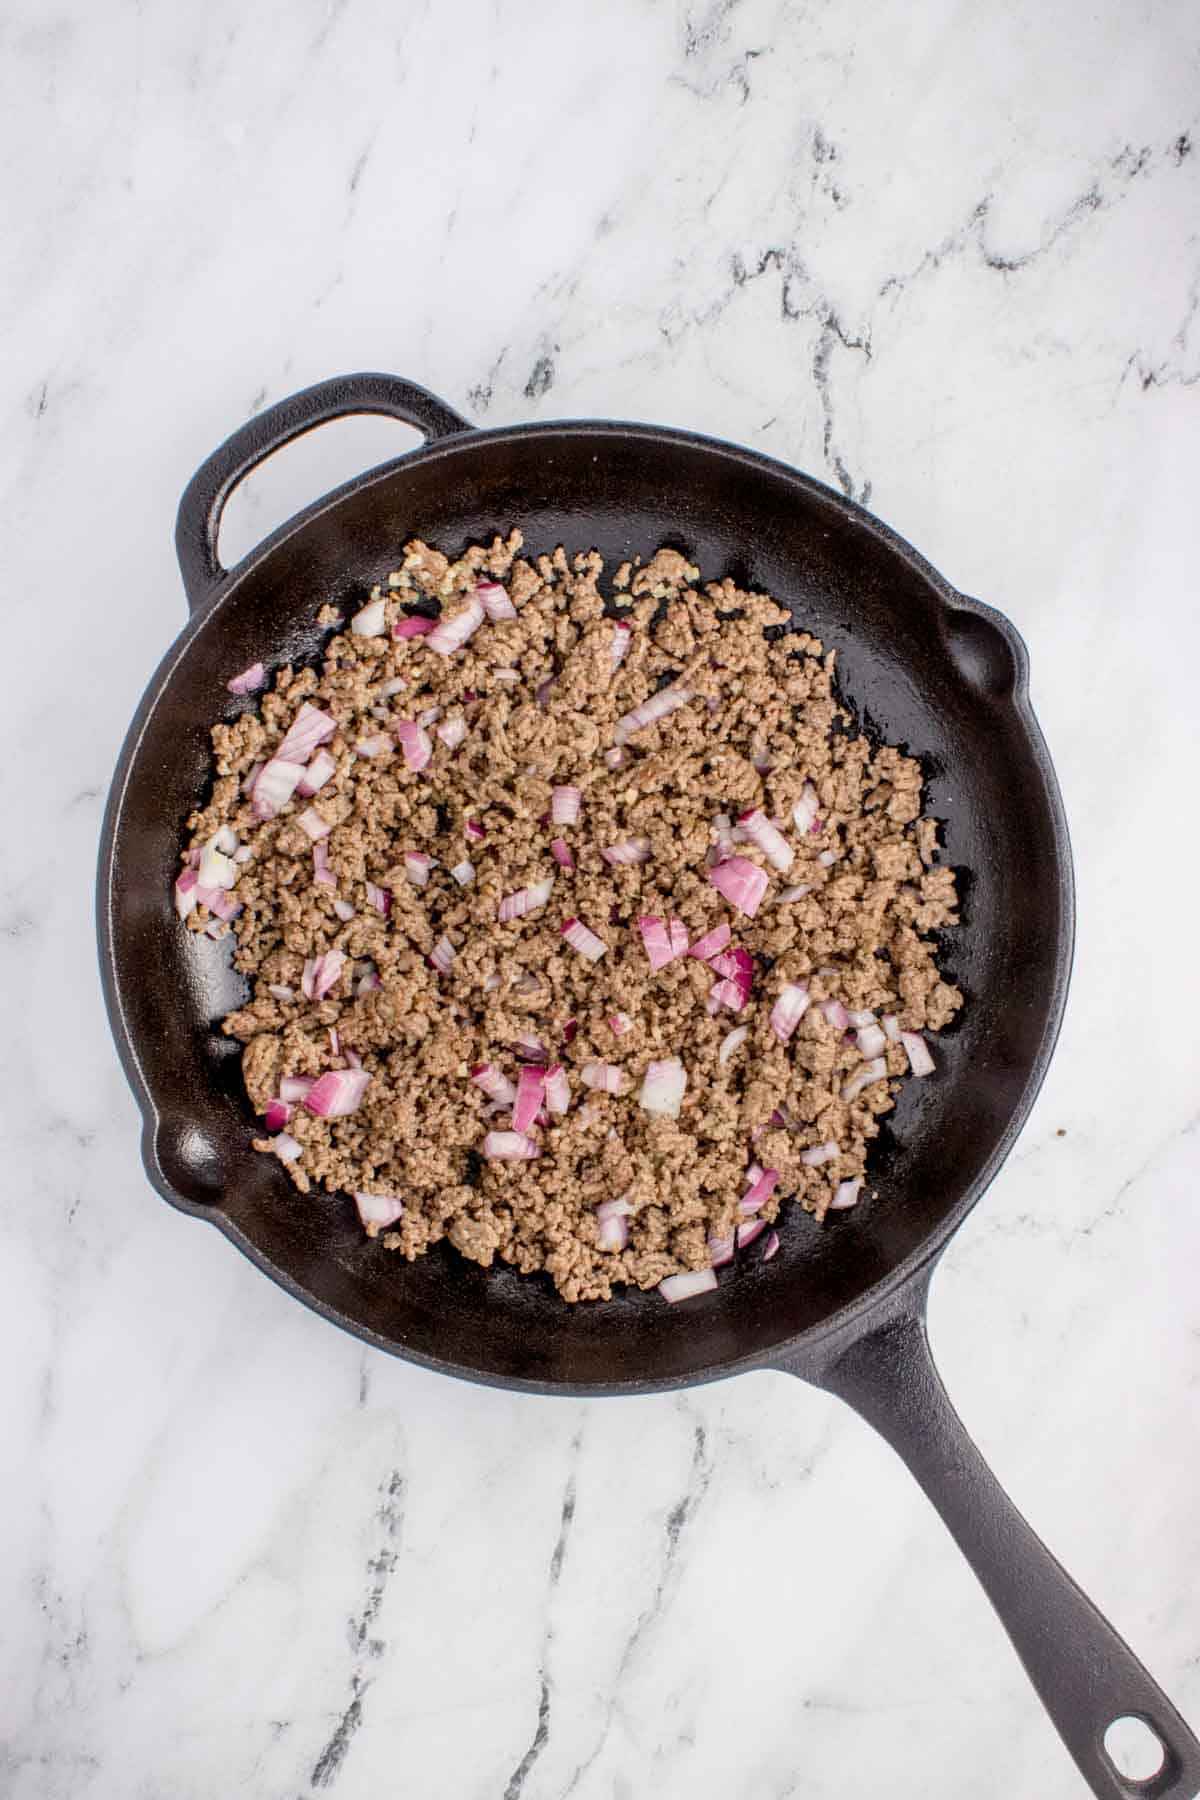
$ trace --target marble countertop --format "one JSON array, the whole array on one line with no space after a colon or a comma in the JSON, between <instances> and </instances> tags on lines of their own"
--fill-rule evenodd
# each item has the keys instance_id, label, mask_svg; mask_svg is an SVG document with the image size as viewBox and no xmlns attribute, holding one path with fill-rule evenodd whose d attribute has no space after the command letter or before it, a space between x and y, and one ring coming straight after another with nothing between
<instances>
[{"instance_id":1,"label":"marble countertop","mask_svg":"<svg viewBox=\"0 0 1200 1800\"><path fill-rule=\"evenodd\" d=\"M1080 941L1059 1053L1017 1150L948 1253L932 1292L931 1334L951 1394L1017 1503L1199 1726L1200 1119L1191 1033L1195 896L1200 423L1200 55L1189 9L1160 0L1100 0L1088 7L974 0L562 4L149 4L16 1L0 29L0 135L6 188L0 462L7 598L0 975L11 1013L2 1051L0 1786L8 1800L317 1800L402 1792L430 1800L841 1800L845 1796L1073 1800L1085 1791L986 1602L901 1464L838 1402L776 1374L623 1404L540 1400L453 1383L363 1349L275 1291L223 1239L159 1202L140 1171L137 1115L113 1054L94 971L92 865L110 767L143 684L184 617L170 536L178 493L200 458L255 408L327 373L376 366L420 379L482 422L595 414L686 425L765 448L869 503L961 587L1007 611L1030 644L1034 699L1060 772L1078 863ZM279 457L229 507L226 561L305 501L408 440L374 420L330 428Z\"/></svg>"}]
</instances>

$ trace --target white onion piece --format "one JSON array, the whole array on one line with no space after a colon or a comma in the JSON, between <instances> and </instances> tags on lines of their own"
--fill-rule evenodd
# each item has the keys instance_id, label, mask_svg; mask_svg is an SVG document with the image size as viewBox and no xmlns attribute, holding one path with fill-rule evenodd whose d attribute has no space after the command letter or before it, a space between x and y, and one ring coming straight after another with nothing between
<instances>
[{"instance_id":1,"label":"white onion piece","mask_svg":"<svg viewBox=\"0 0 1200 1800\"><path fill-rule=\"evenodd\" d=\"M441 974L448 974L457 954L455 947L447 937L442 934L429 956L429 963Z\"/></svg>"},{"instance_id":2,"label":"white onion piece","mask_svg":"<svg viewBox=\"0 0 1200 1800\"><path fill-rule=\"evenodd\" d=\"M696 941L690 948L687 954L705 962L726 948L730 941L732 935L730 926L726 923L721 923Z\"/></svg>"},{"instance_id":3,"label":"white onion piece","mask_svg":"<svg viewBox=\"0 0 1200 1800\"><path fill-rule=\"evenodd\" d=\"M614 771L621 768L628 759L628 752L623 748L618 746L608 749L604 754L604 762L609 769Z\"/></svg>"},{"instance_id":4,"label":"white onion piece","mask_svg":"<svg viewBox=\"0 0 1200 1800\"><path fill-rule=\"evenodd\" d=\"M299 815L297 821L311 841L316 842L330 834L333 828L311 805Z\"/></svg>"},{"instance_id":5,"label":"white onion piece","mask_svg":"<svg viewBox=\"0 0 1200 1800\"><path fill-rule=\"evenodd\" d=\"M580 807L581 791L577 786L563 785L552 788L551 805L551 819L555 825L571 825L577 823Z\"/></svg>"},{"instance_id":6,"label":"white onion piece","mask_svg":"<svg viewBox=\"0 0 1200 1800\"><path fill-rule=\"evenodd\" d=\"M827 849L818 854L817 861L820 866L827 868L832 866L838 860L838 853L832 849Z\"/></svg>"},{"instance_id":7,"label":"white onion piece","mask_svg":"<svg viewBox=\"0 0 1200 1800\"><path fill-rule=\"evenodd\" d=\"M876 1014L868 1009L847 1009L847 1018L849 1026L855 1029L871 1025L876 1022Z\"/></svg>"},{"instance_id":8,"label":"white onion piece","mask_svg":"<svg viewBox=\"0 0 1200 1800\"><path fill-rule=\"evenodd\" d=\"M711 1269L685 1272L664 1278L658 1285L658 1290L669 1303L677 1303L717 1288L718 1282L716 1272Z\"/></svg>"},{"instance_id":9,"label":"white onion piece","mask_svg":"<svg viewBox=\"0 0 1200 1800\"><path fill-rule=\"evenodd\" d=\"M239 840L236 832L227 824L220 826L209 841L211 846L226 856L233 857L239 847Z\"/></svg>"},{"instance_id":10,"label":"white onion piece","mask_svg":"<svg viewBox=\"0 0 1200 1800\"><path fill-rule=\"evenodd\" d=\"M475 865L465 859L449 868L449 873L459 886L469 885L475 880L476 874Z\"/></svg>"},{"instance_id":11,"label":"white onion piece","mask_svg":"<svg viewBox=\"0 0 1200 1800\"><path fill-rule=\"evenodd\" d=\"M256 691L265 685L265 669L261 661L254 664L228 680L226 684L228 691L236 695L244 695Z\"/></svg>"},{"instance_id":12,"label":"white onion piece","mask_svg":"<svg viewBox=\"0 0 1200 1800\"><path fill-rule=\"evenodd\" d=\"M811 884L798 884L783 889L777 897L776 904L788 904L796 902L804 898L812 891Z\"/></svg>"},{"instance_id":13,"label":"white onion piece","mask_svg":"<svg viewBox=\"0 0 1200 1800\"><path fill-rule=\"evenodd\" d=\"M509 1130L487 1132L482 1143L482 1153L488 1160L509 1161L533 1159L540 1154L538 1145L526 1135Z\"/></svg>"},{"instance_id":14,"label":"white onion piece","mask_svg":"<svg viewBox=\"0 0 1200 1800\"><path fill-rule=\"evenodd\" d=\"M692 697L691 690L680 686L672 686L660 690L619 719L614 727L614 744L622 747L630 736L651 725L660 721L689 702Z\"/></svg>"},{"instance_id":15,"label":"white onion piece","mask_svg":"<svg viewBox=\"0 0 1200 1800\"><path fill-rule=\"evenodd\" d=\"M302 992L309 1000L320 1001L335 986L340 976L346 960L345 953L336 949L305 962L302 977Z\"/></svg>"},{"instance_id":16,"label":"white onion piece","mask_svg":"<svg viewBox=\"0 0 1200 1800\"><path fill-rule=\"evenodd\" d=\"M886 1061L880 1056L864 1064L841 1088L840 1097L844 1104L850 1104L867 1087L887 1077Z\"/></svg>"},{"instance_id":17,"label":"white onion piece","mask_svg":"<svg viewBox=\"0 0 1200 1800\"><path fill-rule=\"evenodd\" d=\"M520 679L519 671L514 668L504 668L493 671L493 680L500 685L515 685Z\"/></svg>"},{"instance_id":18,"label":"white onion piece","mask_svg":"<svg viewBox=\"0 0 1200 1800\"><path fill-rule=\"evenodd\" d=\"M333 901L334 911L340 921L344 923L348 922L355 917L355 909L352 904L338 896Z\"/></svg>"},{"instance_id":19,"label":"white onion piece","mask_svg":"<svg viewBox=\"0 0 1200 1800\"><path fill-rule=\"evenodd\" d=\"M819 798L811 781L805 781L800 797L793 807L793 819L798 831L805 834L818 829L817 816L819 809Z\"/></svg>"},{"instance_id":20,"label":"white onion piece","mask_svg":"<svg viewBox=\"0 0 1200 1800\"><path fill-rule=\"evenodd\" d=\"M381 990L383 985L377 969L372 965L368 967L359 980L355 991L358 996Z\"/></svg>"},{"instance_id":21,"label":"white onion piece","mask_svg":"<svg viewBox=\"0 0 1200 1800\"><path fill-rule=\"evenodd\" d=\"M356 740L354 747L357 753L370 759L387 755L393 751L394 745L390 736L385 732L361 737Z\"/></svg>"},{"instance_id":22,"label":"white onion piece","mask_svg":"<svg viewBox=\"0 0 1200 1800\"><path fill-rule=\"evenodd\" d=\"M386 629L385 612L385 602L381 597L371 601L352 617L350 628L352 634L368 638L377 637L384 634Z\"/></svg>"},{"instance_id":23,"label":"white onion piece","mask_svg":"<svg viewBox=\"0 0 1200 1800\"><path fill-rule=\"evenodd\" d=\"M504 1104L512 1104L516 1098L516 1087L495 1065L484 1063L475 1066L471 1073L471 1080L476 1083L490 1100Z\"/></svg>"},{"instance_id":24,"label":"white onion piece","mask_svg":"<svg viewBox=\"0 0 1200 1800\"><path fill-rule=\"evenodd\" d=\"M407 878L414 886L426 886L435 859L426 853L405 851L403 857Z\"/></svg>"},{"instance_id":25,"label":"white onion piece","mask_svg":"<svg viewBox=\"0 0 1200 1800\"><path fill-rule=\"evenodd\" d=\"M817 1145L806 1148L800 1155L800 1162L807 1167L816 1167L836 1158L839 1153L839 1145L834 1141L830 1140Z\"/></svg>"},{"instance_id":26,"label":"white onion piece","mask_svg":"<svg viewBox=\"0 0 1200 1800\"><path fill-rule=\"evenodd\" d=\"M565 1114L570 1104L570 1091L568 1079L563 1065L556 1063L545 1070L544 1095L546 1108L552 1114Z\"/></svg>"},{"instance_id":27,"label":"white onion piece","mask_svg":"<svg viewBox=\"0 0 1200 1800\"><path fill-rule=\"evenodd\" d=\"M427 766L432 756L432 746L427 733L415 720L399 720L395 728L408 768L414 772L419 772Z\"/></svg>"},{"instance_id":28,"label":"white onion piece","mask_svg":"<svg viewBox=\"0 0 1200 1800\"><path fill-rule=\"evenodd\" d=\"M635 1210L627 1194L599 1203L595 1210L598 1218L615 1217L627 1217L632 1216ZM609 1135L616 1136L615 1132Z\"/></svg>"},{"instance_id":29,"label":"white onion piece","mask_svg":"<svg viewBox=\"0 0 1200 1800\"><path fill-rule=\"evenodd\" d=\"M600 853L604 860L614 866L642 864L650 860L652 855L652 847L649 837L639 836L610 846L601 848Z\"/></svg>"},{"instance_id":30,"label":"white onion piece","mask_svg":"<svg viewBox=\"0 0 1200 1800\"><path fill-rule=\"evenodd\" d=\"M613 1251L621 1251L627 1246L629 1232L626 1218L618 1213L601 1217L597 1210L597 1233L599 1247L604 1250Z\"/></svg>"},{"instance_id":31,"label":"white onion piece","mask_svg":"<svg viewBox=\"0 0 1200 1800\"><path fill-rule=\"evenodd\" d=\"M282 1162L288 1163L296 1161L302 1154L302 1145L292 1136L286 1132L282 1131L273 1137L270 1149Z\"/></svg>"},{"instance_id":32,"label":"white onion piece","mask_svg":"<svg viewBox=\"0 0 1200 1800\"><path fill-rule=\"evenodd\" d=\"M900 1032L900 1040L906 1053L912 1075L919 1078L927 1076L934 1071L935 1064L922 1036L914 1032Z\"/></svg>"},{"instance_id":33,"label":"white onion piece","mask_svg":"<svg viewBox=\"0 0 1200 1800\"><path fill-rule=\"evenodd\" d=\"M227 889L233 888L237 878L237 870L231 858L210 843L202 851L198 872L198 878L200 887Z\"/></svg>"},{"instance_id":34,"label":"white onion piece","mask_svg":"<svg viewBox=\"0 0 1200 1800\"><path fill-rule=\"evenodd\" d=\"M405 690L407 686L406 680L397 676L384 682L378 690L381 697L386 700Z\"/></svg>"},{"instance_id":35,"label":"white onion piece","mask_svg":"<svg viewBox=\"0 0 1200 1800\"><path fill-rule=\"evenodd\" d=\"M233 856L234 862L239 865L243 865L254 859L254 851L251 845L243 844L238 847Z\"/></svg>"},{"instance_id":36,"label":"white onion piece","mask_svg":"<svg viewBox=\"0 0 1200 1800\"><path fill-rule=\"evenodd\" d=\"M468 724L462 717L455 717L446 720L437 726L437 735L449 750L456 749L464 740L468 734Z\"/></svg>"},{"instance_id":37,"label":"white onion piece","mask_svg":"<svg viewBox=\"0 0 1200 1800\"><path fill-rule=\"evenodd\" d=\"M739 1202L739 1210L745 1214L752 1214L761 1208L771 1196L779 1179L779 1171L775 1169L767 1169L761 1171Z\"/></svg>"},{"instance_id":38,"label":"white onion piece","mask_svg":"<svg viewBox=\"0 0 1200 1800\"><path fill-rule=\"evenodd\" d=\"M442 656L449 656L462 648L484 620L485 612L481 601L473 597L462 610L448 617L444 614L427 639L427 647Z\"/></svg>"},{"instance_id":39,"label":"white onion piece","mask_svg":"<svg viewBox=\"0 0 1200 1800\"><path fill-rule=\"evenodd\" d=\"M330 886L336 886L336 878L329 866L328 859L328 844L322 839L313 845L314 875L316 882Z\"/></svg>"},{"instance_id":40,"label":"white onion piece","mask_svg":"<svg viewBox=\"0 0 1200 1800\"><path fill-rule=\"evenodd\" d=\"M626 620L616 620L614 624L613 636L610 649L612 673L616 673L625 656L632 638L632 625Z\"/></svg>"},{"instance_id":41,"label":"white onion piece","mask_svg":"<svg viewBox=\"0 0 1200 1800\"><path fill-rule=\"evenodd\" d=\"M372 1237L379 1229L389 1227L401 1217L404 1211L403 1201L397 1196L361 1193L355 1193L354 1197L361 1223Z\"/></svg>"},{"instance_id":42,"label":"white onion piece","mask_svg":"<svg viewBox=\"0 0 1200 1800\"><path fill-rule=\"evenodd\" d=\"M294 721L274 754L273 761L304 764L317 748L333 736L337 728L336 720L330 715L306 701L302 705Z\"/></svg>"},{"instance_id":43,"label":"white onion piece","mask_svg":"<svg viewBox=\"0 0 1200 1800\"><path fill-rule=\"evenodd\" d=\"M767 889L768 879L764 870L746 858L731 856L707 870L708 879L730 903L746 916L754 917Z\"/></svg>"},{"instance_id":44,"label":"white onion piece","mask_svg":"<svg viewBox=\"0 0 1200 1800\"><path fill-rule=\"evenodd\" d=\"M617 1066L606 1062L590 1061L583 1064L580 1073L580 1077L586 1087L598 1091L619 1094L625 1091L628 1085L628 1080L623 1070Z\"/></svg>"},{"instance_id":45,"label":"white onion piece","mask_svg":"<svg viewBox=\"0 0 1200 1800\"><path fill-rule=\"evenodd\" d=\"M821 1002L819 1008L829 1024L835 1029L841 1031L848 1029L849 1022L848 1013L840 1001L830 999Z\"/></svg>"},{"instance_id":46,"label":"white onion piece","mask_svg":"<svg viewBox=\"0 0 1200 1800\"><path fill-rule=\"evenodd\" d=\"M515 1133L526 1134L537 1118L543 1102L546 1074L546 1067L536 1064L526 1064L520 1069L512 1113L512 1128Z\"/></svg>"},{"instance_id":47,"label":"white onion piece","mask_svg":"<svg viewBox=\"0 0 1200 1800\"><path fill-rule=\"evenodd\" d=\"M383 916L387 916L391 909L392 897L390 891L368 880L365 884L368 905Z\"/></svg>"},{"instance_id":48,"label":"white onion piece","mask_svg":"<svg viewBox=\"0 0 1200 1800\"><path fill-rule=\"evenodd\" d=\"M864 1059L874 1059L883 1055L888 1041L885 1033L879 1025L869 1024L860 1028L856 1032L857 1047Z\"/></svg>"},{"instance_id":49,"label":"white onion piece","mask_svg":"<svg viewBox=\"0 0 1200 1800\"><path fill-rule=\"evenodd\" d=\"M597 961L606 953L608 946L579 919L573 917L563 922L560 930L563 937L574 949L591 961Z\"/></svg>"},{"instance_id":50,"label":"white onion piece","mask_svg":"<svg viewBox=\"0 0 1200 1800\"><path fill-rule=\"evenodd\" d=\"M539 882L518 890L500 900L497 917L499 922L506 923L544 906L550 900L555 878L552 874Z\"/></svg>"},{"instance_id":51,"label":"white onion piece","mask_svg":"<svg viewBox=\"0 0 1200 1800\"><path fill-rule=\"evenodd\" d=\"M296 792L303 797L312 797L326 784L336 771L336 760L327 749L322 748L317 751L304 769L296 787Z\"/></svg>"},{"instance_id":52,"label":"white onion piece","mask_svg":"<svg viewBox=\"0 0 1200 1800\"><path fill-rule=\"evenodd\" d=\"M252 807L256 817L262 820L273 818L290 799L304 773L301 763L274 757L264 765L255 781L251 797Z\"/></svg>"},{"instance_id":53,"label":"white onion piece","mask_svg":"<svg viewBox=\"0 0 1200 1800\"><path fill-rule=\"evenodd\" d=\"M881 1024L888 1042L895 1043L900 1042L900 1032L897 1015L893 1014L884 1014L881 1019Z\"/></svg>"},{"instance_id":54,"label":"white onion piece","mask_svg":"<svg viewBox=\"0 0 1200 1800\"><path fill-rule=\"evenodd\" d=\"M268 984L268 993L277 1000L281 1002L293 1002L295 998L294 989L288 984Z\"/></svg>"},{"instance_id":55,"label":"white onion piece","mask_svg":"<svg viewBox=\"0 0 1200 1800\"><path fill-rule=\"evenodd\" d=\"M645 1074L640 1095L640 1105L648 1112L678 1118L687 1082L687 1073L680 1059L675 1057L650 1062Z\"/></svg>"},{"instance_id":56,"label":"white onion piece","mask_svg":"<svg viewBox=\"0 0 1200 1800\"><path fill-rule=\"evenodd\" d=\"M749 1032L749 1026L739 1026L730 1030L723 1039L718 1052L718 1059L719 1065L723 1065L745 1040Z\"/></svg>"},{"instance_id":57,"label":"white onion piece","mask_svg":"<svg viewBox=\"0 0 1200 1800\"><path fill-rule=\"evenodd\" d=\"M841 1210L851 1208L857 1203L865 1177L859 1176L839 1184L827 1210Z\"/></svg>"},{"instance_id":58,"label":"white onion piece","mask_svg":"<svg viewBox=\"0 0 1200 1800\"><path fill-rule=\"evenodd\" d=\"M738 826L755 845L763 852L774 867L783 872L789 869L794 859L794 852L777 828L758 808L752 808L742 813L738 820Z\"/></svg>"},{"instance_id":59,"label":"white onion piece","mask_svg":"<svg viewBox=\"0 0 1200 1800\"><path fill-rule=\"evenodd\" d=\"M306 1109L315 1116L326 1118L344 1117L354 1113L361 1103L371 1078L367 1071L347 1069L326 1072L314 1084L306 1096L303 1103Z\"/></svg>"},{"instance_id":60,"label":"white onion piece","mask_svg":"<svg viewBox=\"0 0 1200 1800\"><path fill-rule=\"evenodd\" d=\"M518 616L517 611L506 590L501 584L493 581L480 581L476 583L475 593L482 605L487 619L492 622L499 622L514 619Z\"/></svg>"},{"instance_id":61,"label":"white onion piece","mask_svg":"<svg viewBox=\"0 0 1200 1800\"><path fill-rule=\"evenodd\" d=\"M550 847L552 854L561 867L569 871L574 869L575 865L574 855L569 845L562 839L557 837L551 840Z\"/></svg>"},{"instance_id":62,"label":"white onion piece","mask_svg":"<svg viewBox=\"0 0 1200 1800\"><path fill-rule=\"evenodd\" d=\"M632 1028L632 1021L629 1015L621 1010L607 1016L606 1023L615 1036L625 1036Z\"/></svg>"},{"instance_id":63,"label":"white onion piece","mask_svg":"<svg viewBox=\"0 0 1200 1800\"><path fill-rule=\"evenodd\" d=\"M776 1036L783 1042L789 1041L808 1006L810 996L805 983L788 983L780 993L770 1013L770 1025Z\"/></svg>"},{"instance_id":64,"label":"white onion piece","mask_svg":"<svg viewBox=\"0 0 1200 1800\"><path fill-rule=\"evenodd\" d=\"M435 705L424 710L417 716L417 723L423 730L434 724L442 717L442 708Z\"/></svg>"}]
</instances>

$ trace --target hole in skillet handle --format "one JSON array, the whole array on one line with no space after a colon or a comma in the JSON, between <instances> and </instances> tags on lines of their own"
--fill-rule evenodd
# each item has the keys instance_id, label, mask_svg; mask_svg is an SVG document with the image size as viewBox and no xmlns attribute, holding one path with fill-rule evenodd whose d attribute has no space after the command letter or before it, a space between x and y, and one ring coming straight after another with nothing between
<instances>
[{"instance_id":1,"label":"hole in skillet handle","mask_svg":"<svg viewBox=\"0 0 1200 1800\"><path fill-rule=\"evenodd\" d=\"M1136 1792L1153 1793L1157 1776L1163 1771L1166 1760L1165 1747L1149 1720L1141 1715L1126 1714L1112 1720L1105 1731L1103 1741L1104 1751L1117 1774Z\"/></svg>"}]
</instances>

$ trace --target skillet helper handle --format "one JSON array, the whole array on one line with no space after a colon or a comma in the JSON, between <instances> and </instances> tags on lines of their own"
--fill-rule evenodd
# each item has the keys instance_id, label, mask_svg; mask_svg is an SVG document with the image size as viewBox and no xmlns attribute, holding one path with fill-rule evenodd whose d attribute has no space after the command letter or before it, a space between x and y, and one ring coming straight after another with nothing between
<instances>
[{"instance_id":1,"label":"skillet helper handle","mask_svg":"<svg viewBox=\"0 0 1200 1800\"><path fill-rule=\"evenodd\" d=\"M924 1317L928 1276L891 1317L848 1344L815 1377L818 1384L843 1398L896 1449L937 1509L985 1589L1045 1707L1094 1794L1102 1800L1193 1800L1200 1791L1200 1742L1136 1657L1037 1537L1000 1486L954 1410L931 1356ZM1162 1747L1161 1767L1145 1780L1122 1776L1104 1748L1104 1735L1113 1721L1131 1716L1150 1728Z\"/></svg>"},{"instance_id":2,"label":"skillet helper handle","mask_svg":"<svg viewBox=\"0 0 1200 1800\"><path fill-rule=\"evenodd\" d=\"M352 414L377 414L392 417L419 430L430 441L471 429L470 423L439 398L417 384L392 375L368 372L328 379L280 401L241 426L201 465L183 493L176 520L176 549L189 607L193 612L206 603L227 572L218 559L218 537L221 515L229 496L245 476L279 448L321 424Z\"/></svg>"}]
</instances>

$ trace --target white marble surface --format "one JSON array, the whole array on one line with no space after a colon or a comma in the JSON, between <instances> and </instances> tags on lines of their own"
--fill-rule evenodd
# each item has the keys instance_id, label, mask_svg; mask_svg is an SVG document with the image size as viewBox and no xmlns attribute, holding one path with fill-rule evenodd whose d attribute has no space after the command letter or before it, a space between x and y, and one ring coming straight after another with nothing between
<instances>
[{"instance_id":1,"label":"white marble surface","mask_svg":"<svg viewBox=\"0 0 1200 1800\"><path fill-rule=\"evenodd\" d=\"M418 377L485 421L595 413L687 424L767 448L863 497L960 585L1007 610L1030 642L1035 699L1060 770L1077 852L1081 922L1074 989L1057 1060L1018 1150L949 1253L934 1289L931 1329L951 1393L1019 1504L1200 1726L1200 1315L1195 956L1178 948L1194 921L1200 316L1200 32L1179 0L921 0L454 4L11 1L0 24L0 134L5 202L0 383L6 625L0 971L6 1002L0 1337L0 1788L8 1800L419 1795L422 1800L841 1800L842 1796L1070 1800L1084 1791L985 1602L902 1467L835 1402L777 1375L636 1403L545 1402L453 1384L362 1350L268 1286L222 1239L158 1202L139 1170L136 1113L113 1056L94 975L91 873L105 786L130 710L184 612L170 541L176 496L198 460L255 407L323 374L372 365ZM284 457L230 508L228 556L315 493L405 440L378 422L330 430Z\"/></svg>"}]
</instances>

